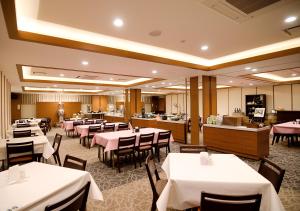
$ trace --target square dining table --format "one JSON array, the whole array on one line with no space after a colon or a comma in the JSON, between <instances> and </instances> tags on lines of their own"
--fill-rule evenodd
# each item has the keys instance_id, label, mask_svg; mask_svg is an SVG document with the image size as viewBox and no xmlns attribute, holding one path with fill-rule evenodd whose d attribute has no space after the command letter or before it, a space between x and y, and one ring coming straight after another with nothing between
<instances>
[{"instance_id":1,"label":"square dining table","mask_svg":"<svg viewBox=\"0 0 300 211\"><path fill-rule=\"evenodd\" d=\"M202 191L219 194L230 195L239 195L262 194L262 198L260 210L263 211L283 211L284 208L275 189L270 181L265 178L243 161L233 154L210 154L210 161L208 165L203 165L200 159L200 153L169 153L162 166L162 168L167 175L168 181L157 202L157 207L159 211L164 211L168 208L178 209L181 210L190 208L200 206L201 193Z\"/></svg>"},{"instance_id":2,"label":"square dining table","mask_svg":"<svg viewBox=\"0 0 300 211\"><path fill-rule=\"evenodd\" d=\"M284 123L273 125L272 129L270 133L272 134L276 133L281 134L299 134L300 136L300 124L298 124L295 122L286 122Z\"/></svg>"},{"instance_id":3,"label":"square dining table","mask_svg":"<svg viewBox=\"0 0 300 211\"><path fill-rule=\"evenodd\" d=\"M54 150L46 136L42 135L43 136L36 136L28 137L16 138L4 139L0 139L0 160L5 160L7 159L6 150L6 143L21 143L31 141L33 141L34 147L34 153L42 153L43 157L46 159L50 158L51 156L54 152Z\"/></svg>"},{"instance_id":4,"label":"square dining table","mask_svg":"<svg viewBox=\"0 0 300 211\"><path fill-rule=\"evenodd\" d=\"M102 194L89 172L47 164L35 162L30 162L32 163L25 164L19 167L25 172L25 179L18 182L10 183L9 180L9 171L7 170L0 173L0 188L1 192L0 203L0 209L5 211L16 207L19 210L24 210L37 211L44 210L46 206L62 200L66 198L84 186L87 182L91 181L89 192L89 198L96 200L103 200Z\"/></svg>"},{"instance_id":5,"label":"square dining table","mask_svg":"<svg viewBox=\"0 0 300 211\"><path fill-rule=\"evenodd\" d=\"M8 131L7 129L7 136L8 138L12 138L13 136L13 131L20 131L31 130L31 133L33 133L40 136L43 136L44 134L39 126L32 126L30 127L25 127L15 128L11 127Z\"/></svg>"}]
</instances>

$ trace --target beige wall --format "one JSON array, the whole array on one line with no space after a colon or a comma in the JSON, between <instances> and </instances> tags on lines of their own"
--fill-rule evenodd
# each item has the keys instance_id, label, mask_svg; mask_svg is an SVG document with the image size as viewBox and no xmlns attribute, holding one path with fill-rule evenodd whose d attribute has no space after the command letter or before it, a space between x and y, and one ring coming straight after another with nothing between
<instances>
[{"instance_id":1,"label":"beige wall","mask_svg":"<svg viewBox=\"0 0 300 211\"><path fill-rule=\"evenodd\" d=\"M257 87L235 88L231 88L217 89L217 113L221 115L231 115L235 108L241 108L242 112L245 112L245 95L262 94L266 94L267 103L266 108L266 112L270 113L272 109L277 109L282 108L285 110L300 110L300 84L290 84L288 85L274 85ZM180 112L185 113L185 94L173 94L171 95L167 95L166 99L166 113L177 113L177 109L171 104L178 103L180 107L182 103L184 109ZM199 90L199 115L202 116L202 90ZM187 104L188 112L188 116L190 113L190 99L188 94L188 100Z\"/></svg>"},{"instance_id":2,"label":"beige wall","mask_svg":"<svg viewBox=\"0 0 300 211\"><path fill-rule=\"evenodd\" d=\"M11 87L10 83L6 77L5 76L3 72L0 72L0 109L1 115L0 122L0 138L6 138L6 131L9 129L11 121Z\"/></svg>"}]
</instances>

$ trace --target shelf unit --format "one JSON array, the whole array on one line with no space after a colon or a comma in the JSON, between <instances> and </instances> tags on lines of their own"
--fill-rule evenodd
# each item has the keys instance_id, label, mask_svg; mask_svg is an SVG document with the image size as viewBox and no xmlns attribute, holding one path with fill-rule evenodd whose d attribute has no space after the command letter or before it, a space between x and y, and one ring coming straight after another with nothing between
<instances>
[{"instance_id":1,"label":"shelf unit","mask_svg":"<svg viewBox=\"0 0 300 211\"><path fill-rule=\"evenodd\" d=\"M266 95L264 94L261 94L257 95L246 95L245 98L245 111L247 116L251 119L252 119L254 114L255 108L266 108Z\"/></svg>"}]
</instances>

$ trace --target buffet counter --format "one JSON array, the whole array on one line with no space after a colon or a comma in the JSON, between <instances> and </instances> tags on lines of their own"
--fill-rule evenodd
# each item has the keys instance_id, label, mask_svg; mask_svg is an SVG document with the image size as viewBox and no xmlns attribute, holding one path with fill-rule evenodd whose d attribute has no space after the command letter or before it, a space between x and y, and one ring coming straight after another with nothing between
<instances>
[{"instance_id":1,"label":"buffet counter","mask_svg":"<svg viewBox=\"0 0 300 211\"><path fill-rule=\"evenodd\" d=\"M107 120L107 122L125 122L125 120L124 115L120 115L119 113L113 114L115 113L106 113L104 116L104 120Z\"/></svg>"},{"instance_id":2,"label":"buffet counter","mask_svg":"<svg viewBox=\"0 0 300 211\"><path fill-rule=\"evenodd\" d=\"M102 112L96 112L98 113L93 112L91 113L84 113L84 117L90 119L103 119L104 117L104 113Z\"/></svg>"},{"instance_id":3,"label":"buffet counter","mask_svg":"<svg viewBox=\"0 0 300 211\"><path fill-rule=\"evenodd\" d=\"M167 130L171 130L174 140L182 143L186 143L186 125L185 121L181 120L177 121L165 120L158 120L154 118L150 119L144 118L131 118L131 123L133 127L147 127L163 129Z\"/></svg>"},{"instance_id":4,"label":"buffet counter","mask_svg":"<svg viewBox=\"0 0 300 211\"><path fill-rule=\"evenodd\" d=\"M269 139L270 127L254 128L248 128L244 126L236 126L220 125L204 124L203 129L203 136L204 144L210 149L223 152L236 154L241 156L258 160L264 157L269 155Z\"/></svg>"}]
</instances>

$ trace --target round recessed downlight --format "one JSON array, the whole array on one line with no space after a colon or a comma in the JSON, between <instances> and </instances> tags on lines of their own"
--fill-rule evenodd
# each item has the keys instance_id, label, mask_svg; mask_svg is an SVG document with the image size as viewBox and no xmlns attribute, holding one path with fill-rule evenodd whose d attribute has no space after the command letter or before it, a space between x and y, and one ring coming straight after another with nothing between
<instances>
[{"instance_id":1,"label":"round recessed downlight","mask_svg":"<svg viewBox=\"0 0 300 211\"><path fill-rule=\"evenodd\" d=\"M229 83L233 83L232 79L230 82L229 80Z\"/></svg>"},{"instance_id":2,"label":"round recessed downlight","mask_svg":"<svg viewBox=\"0 0 300 211\"><path fill-rule=\"evenodd\" d=\"M296 19L297 21L297 17L295 16L291 16L287 17L284 21L287 23L290 23L295 21Z\"/></svg>"},{"instance_id":3,"label":"round recessed downlight","mask_svg":"<svg viewBox=\"0 0 300 211\"><path fill-rule=\"evenodd\" d=\"M60 77L64 77L64 74L60 74Z\"/></svg>"},{"instance_id":4,"label":"round recessed downlight","mask_svg":"<svg viewBox=\"0 0 300 211\"><path fill-rule=\"evenodd\" d=\"M166 83L164 82L160 83L163 85Z\"/></svg>"},{"instance_id":5,"label":"round recessed downlight","mask_svg":"<svg viewBox=\"0 0 300 211\"><path fill-rule=\"evenodd\" d=\"M116 18L116 20L115 18L113 22L114 26L118 27L122 27L124 24L123 20L119 18Z\"/></svg>"},{"instance_id":6,"label":"round recessed downlight","mask_svg":"<svg viewBox=\"0 0 300 211\"><path fill-rule=\"evenodd\" d=\"M158 71L156 70L152 70L153 75L154 74L158 73Z\"/></svg>"},{"instance_id":7,"label":"round recessed downlight","mask_svg":"<svg viewBox=\"0 0 300 211\"><path fill-rule=\"evenodd\" d=\"M209 47L207 45L203 45L202 47L201 45L201 50L204 51L208 50Z\"/></svg>"},{"instance_id":8,"label":"round recessed downlight","mask_svg":"<svg viewBox=\"0 0 300 211\"><path fill-rule=\"evenodd\" d=\"M291 74L293 77L298 76L296 75L298 74L295 73Z\"/></svg>"},{"instance_id":9,"label":"round recessed downlight","mask_svg":"<svg viewBox=\"0 0 300 211\"><path fill-rule=\"evenodd\" d=\"M250 86L253 86L253 83L249 83Z\"/></svg>"},{"instance_id":10,"label":"round recessed downlight","mask_svg":"<svg viewBox=\"0 0 300 211\"><path fill-rule=\"evenodd\" d=\"M81 64L85 66L86 66L90 63L87 61L82 61Z\"/></svg>"},{"instance_id":11,"label":"round recessed downlight","mask_svg":"<svg viewBox=\"0 0 300 211\"><path fill-rule=\"evenodd\" d=\"M108 80L113 81L114 79L112 77Z\"/></svg>"},{"instance_id":12,"label":"round recessed downlight","mask_svg":"<svg viewBox=\"0 0 300 211\"><path fill-rule=\"evenodd\" d=\"M252 69L250 68L252 67L246 67L243 69L248 70Z\"/></svg>"},{"instance_id":13,"label":"round recessed downlight","mask_svg":"<svg viewBox=\"0 0 300 211\"><path fill-rule=\"evenodd\" d=\"M255 72L258 70L255 68L250 71Z\"/></svg>"}]
</instances>

